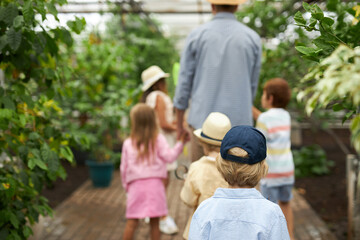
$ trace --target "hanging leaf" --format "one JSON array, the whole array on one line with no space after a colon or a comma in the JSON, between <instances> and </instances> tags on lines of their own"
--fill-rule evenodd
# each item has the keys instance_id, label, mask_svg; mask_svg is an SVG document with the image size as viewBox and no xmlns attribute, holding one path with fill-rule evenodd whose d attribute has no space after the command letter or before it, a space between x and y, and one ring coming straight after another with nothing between
<instances>
[{"instance_id":1,"label":"hanging leaf","mask_svg":"<svg viewBox=\"0 0 360 240\"><path fill-rule=\"evenodd\" d=\"M15 29L19 29L22 25L24 21L24 17L22 16L18 16L14 19L13 24L13 25Z\"/></svg>"},{"instance_id":2,"label":"hanging leaf","mask_svg":"<svg viewBox=\"0 0 360 240\"><path fill-rule=\"evenodd\" d=\"M7 41L7 43L14 52L18 49L21 43L22 37L22 36L21 32L15 31L15 29L14 28L10 28L6 33Z\"/></svg>"},{"instance_id":3,"label":"hanging leaf","mask_svg":"<svg viewBox=\"0 0 360 240\"><path fill-rule=\"evenodd\" d=\"M11 2L8 6L1 11L0 12L0 22L1 20L3 21L7 24L10 25L14 22L13 21L18 14L18 9L16 5L12 3Z\"/></svg>"},{"instance_id":4,"label":"hanging leaf","mask_svg":"<svg viewBox=\"0 0 360 240\"><path fill-rule=\"evenodd\" d=\"M26 1L23 7L23 13L25 22L26 22L31 25L34 20L34 10L32 6L32 1L30 0L28 1Z\"/></svg>"}]
</instances>

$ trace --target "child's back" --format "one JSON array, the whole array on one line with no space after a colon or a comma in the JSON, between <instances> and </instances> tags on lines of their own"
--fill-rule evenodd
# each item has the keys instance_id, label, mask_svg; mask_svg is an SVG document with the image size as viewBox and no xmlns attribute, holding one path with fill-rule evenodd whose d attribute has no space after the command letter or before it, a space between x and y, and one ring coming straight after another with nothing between
<instances>
[{"instance_id":1,"label":"child's back","mask_svg":"<svg viewBox=\"0 0 360 240\"><path fill-rule=\"evenodd\" d=\"M123 144L120 169L121 174L122 184L127 193L126 210L126 215L127 221L124 232L123 239L125 240L132 239L135 231L138 225L139 219L150 217L151 239L160 239L159 223L160 217L168 215L165 188L162 180L167 177L166 163L170 163L176 160L182 151L186 137L182 135L182 142L178 141L173 148L170 148L164 136L158 133L158 128L154 110L150 107L143 103L134 106L130 112L131 126L131 136L125 140Z\"/></svg>"},{"instance_id":2,"label":"child's back","mask_svg":"<svg viewBox=\"0 0 360 240\"><path fill-rule=\"evenodd\" d=\"M221 141L224 136L231 127L231 122L227 116L218 112L214 112L209 114L209 115L204 122L201 129L194 130L194 134L200 141L205 155L191 164L183 187L180 196L184 203L193 208L194 212L201 202L212 196L217 188L222 187L228 187L227 183L223 178L217 169L215 163L215 159L219 152ZM189 230L192 216L190 216L183 235L184 239L188 239Z\"/></svg>"},{"instance_id":3,"label":"child's back","mask_svg":"<svg viewBox=\"0 0 360 240\"><path fill-rule=\"evenodd\" d=\"M294 183L294 167L293 158L291 150L291 122L290 115L284 108L272 108L267 111L259 115L256 125L256 128L262 131L267 140L267 158L266 160L269 166L269 170L268 174L261 182L261 184L265 184L269 186L274 186L285 185Z\"/></svg>"},{"instance_id":4,"label":"child's back","mask_svg":"<svg viewBox=\"0 0 360 240\"><path fill-rule=\"evenodd\" d=\"M200 239L196 237L201 235L201 239L225 239L229 240L234 239L273 239L279 240L288 235L286 227L286 221L279 206L267 200L254 188L239 188L235 189L227 188L218 188L213 196L205 201L199 206L192 219L191 229L189 239ZM200 211L201 217L197 216Z\"/></svg>"}]
</instances>

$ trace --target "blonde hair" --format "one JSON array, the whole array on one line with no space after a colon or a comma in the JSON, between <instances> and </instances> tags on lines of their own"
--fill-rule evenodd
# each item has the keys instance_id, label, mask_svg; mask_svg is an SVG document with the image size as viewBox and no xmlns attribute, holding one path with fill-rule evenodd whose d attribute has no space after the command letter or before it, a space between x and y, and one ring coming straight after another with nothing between
<instances>
[{"instance_id":1,"label":"blonde hair","mask_svg":"<svg viewBox=\"0 0 360 240\"><path fill-rule=\"evenodd\" d=\"M263 177L265 177L268 171L268 166L265 160L252 165L241 163L231 161L223 159L220 154L216 159L216 166L218 170L229 184L231 186L237 186L242 187L246 186L255 187ZM241 148L236 147L228 150L228 153L232 155L247 158L249 157L247 152Z\"/></svg>"},{"instance_id":2,"label":"blonde hair","mask_svg":"<svg viewBox=\"0 0 360 240\"><path fill-rule=\"evenodd\" d=\"M153 159L150 157L150 153L154 153L155 144L158 133L158 127L154 110L146 104L142 103L138 103L132 108L130 112L131 126L131 132L130 137L135 147L138 151L138 159Z\"/></svg>"}]
</instances>

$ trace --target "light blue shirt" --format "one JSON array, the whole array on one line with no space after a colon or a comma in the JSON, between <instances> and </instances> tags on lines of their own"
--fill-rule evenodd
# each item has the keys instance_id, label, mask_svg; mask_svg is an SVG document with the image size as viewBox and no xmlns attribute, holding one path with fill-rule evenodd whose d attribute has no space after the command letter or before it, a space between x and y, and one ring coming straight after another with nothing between
<instances>
[{"instance_id":1,"label":"light blue shirt","mask_svg":"<svg viewBox=\"0 0 360 240\"><path fill-rule=\"evenodd\" d=\"M203 122L211 112L221 112L228 116L231 121L232 125L253 125L251 107L257 91L259 73L261 65L261 40L258 34L254 31L238 21L232 13L220 12L209 22L192 31L187 38L186 44L181 57L179 76L174 99L174 106L179 109L184 110L188 108L189 102L191 100L188 118L188 123L196 129L202 127Z\"/></svg>"},{"instance_id":2,"label":"light blue shirt","mask_svg":"<svg viewBox=\"0 0 360 240\"><path fill-rule=\"evenodd\" d=\"M232 240L286 240L290 239L285 218L279 206L267 200L254 188L242 188L232 189L218 188L212 197L202 202L197 209L193 216L190 227L189 240L223 240L221 239Z\"/></svg>"}]
</instances>

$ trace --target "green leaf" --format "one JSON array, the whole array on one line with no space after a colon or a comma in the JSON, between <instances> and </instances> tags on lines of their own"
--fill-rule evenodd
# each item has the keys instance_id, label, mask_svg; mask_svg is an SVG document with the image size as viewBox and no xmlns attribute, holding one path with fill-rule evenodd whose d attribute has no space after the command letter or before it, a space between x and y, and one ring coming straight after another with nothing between
<instances>
[{"instance_id":1,"label":"green leaf","mask_svg":"<svg viewBox=\"0 0 360 240\"><path fill-rule=\"evenodd\" d=\"M35 165L36 167L35 158L29 158L28 165L27 163L28 166L31 170L34 169Z\"/></svg>"},{"instance_id":2,"label":"green leaf","mask_svg":"<svg viewBox=\"0 0 360 240\"><path fill-rule=\"evenodd\" d=\"M328 0L327 3L327 9L330 11L336 11L337 7L338 3L339 5L339 0Z\"/></svg>"},{"instance_id":3,"label":"green leaf","mask_svg":"<svg viewBox=\"0 0 360 240\"><path fill-rule=\"evenodd\" d=\"M59 21L58 17L57 16L58 12L54 4L52 3L46 3L46 5L48 12L54 16L57 21Z\"/></svg>"},{"instance_id":4,"label":"green leaf","mask_svg":"<svg viewBox=\"0 0 360 240\"><path fill-rule=\"evenodd\" d=\"M53 172L57 172L58 171L60 166L60 162L56 153L50 150L49 158L48 159L47 164L49 171ZM56 174L55 177L53 180L57 179L56 178Z\"/></svg>"},{"instance_id":5,"label":"green leaf","mask_svg":"<svg viewBox=\"0 0 360 240\"><path fill-rule=\"evenodd\" d=\"M67 26L73 31L78 34L80 34L81 31L84 30L86 23L85 19L84 18L80 18L76 17L74 21L69 21L67 22Z\"/></svg>"},{"instance_id":6,"label":"green leaf","mask_svg":"<svg viewBox=\"0 0 360 240\"><path fill-rule=\"evenodd\" d=\"M51 151L49 147L46 143L43 143L42 147L41 145L41 156L44 161L47 162L49 161L51 153Z\"/></svg>"},{"instance_id":7,"label":"green leaf","mask_svg":"<svg viewBox=\"0 0 360 240\"><path fill-rule=\"evenodd\" d=\"M20 114L22 115L19 115L19 119L20 127L24 128L26 124L26 116L24 114Z\"/></svg>"},{"instance_id":8,"label":"green leaf","mask_svg":"<svg viewBox=\"0 0 360 240\"><path fill-rule=\"evenodd\" d=\"M28 22L26 23L31 24L34 20L34 10L32 6L32 1L30 0L28 1L26 1L23 7L23 13L25 22Z\"/></svg>"},{"instance_id":9,"label":"green leaf","mask_svg":"<svg viewBox=\"0 0 360 240\"><path fill-rule=\"evenodd\" d=\"M11 119L13 114L13 111L9 109L0 109L0 119Z\"/></svg>"},{"instance_id":10,"label":"green leaf","mask_svg":"<svg viewBox=\"0 0 360 240\"><path fill-rule=\"evenodd\" d=\"M6 35L4 35L0 37L0 53L1 53L3 48L7 45L7 40Z\"/></svg>"},{"instance_id":11,"label":"green leaf","mask_svg":"<svg viewBox=\"0 0 360 240\"><path fill-rule=\"evenodd\" d=\"M46 12L45 5L43 1L37 1L37 3L35 7L36 10L40 13L42 17L42 21L45 21L46 19Z\"/></svg>"},{"instance_id":12,"label":"green leaf","mask_svg":"<svg viewBox=\"0 0 360 240\"><path fill-rule=\"evenodd\" d=\"M312 13L312 17L313 17L318 20L322 20L324 17L323 11L320 8L320 7L315 4L312 6L314 6L314 10L310 13Z\"/></svg>"},{"instance_id":13,"label":"green leaf","mask_svg":"<svg viewBox=\"0 0 360 240\"><path fill-rule=\"evenodd\" d=\"M59 177L63 180L65 180L67 176L65 169L61 166L60 165L59 172Z\"/></svg>"},{"instance_id":14,"label":"green leaf","mask_svg":"<svg viewBox=\"0 0 360 240\"><path fill-rule=\"evenodd\" d=\"M60 152L62 156L70 162L73 162L74 158L73 154L70 148L66 146L61 148L60 147Z\"/></svg>"},{"instance_id":15,"label":"green leaf","mask_svg":"<svg viewBox=\"0 0 360 240\"><path fill-rule=\"evenodd\" d=\"M12 240L23 240L21 238L16 231L12 230L10 232L9 238L7 239Z\"/></svg>"},{"instance_id":16,"label":"green leaf","mask_svg":"<svg viewBox=\"0 0 360 240\"><path fill-rule=\"evenodd\" d=\"M14 213L10 212L10 219L9 219L12 225L17 229L19 226L19 221Z\"/></svg>"},{"instance_id":17,"label":"green leaf","mask_svg":"<svg viewBox=\"0 0 360 240\"><path fill-rule=\"evenodd\" d=\"M12 3L10 3L4 10L0 12L0 21L4 21L6 24L11 25L16 16L18 16L18 9L16 5Z\"/></svg>"},{"instance_id":18,"label":"green leaf","mask_svg":"<svg viewBox=\"0 0 360 240\"><path fill-rule=\"evenodd\" d=\"M321 52L321 49L317 49L308 47L301 46L297 46L295 47L296 49L297 50L305 55L315 56L316 55Z\"/></svg>"},{"instance_id":19,"label":"green leaf","mask_svg":"<svg viewBox=\"0 0 360 240\"><path fill-rule=\"evenodd\" d=\"M47 166L46 165L42 160L38 158L34 158L35 164L39 167L44 170L48 170Z\"/></svg>"},{"instance_id":20,"label":"green leaf","mask_svg":"<svg viewBox=\"0 0 360 240\"><path fill-rule=\"evenodd\" d=\"M343 105L340 103L336 103L338 104L334 104L333 107L332 107L335 112L339 111L344 109Z\"/></svg>"},{"instance_id":21,"label":"green leaf","mask_svg":"<svg viewBox=\"0 0 360 240\"><path fill-rule=\"evenodd\" d=\"M316 24L318 20L312 17L311 16L309 26L311 27L315 27Z\"/></svg>"},{"instance_id":22,"label":"green leaf","mask_svg":"<svg viewBox=\"0 0 360 240\"><path fill-rule=\"evenodd\" d=\"M2 99L3 105L4 103L5 108L10 109L15 111L16 109L16 107L14 103L11 99L10 97L6 96L7 97L3 97Z\"/></svg>"},{"instance_id":23,"label":"green leaf","mask_svg":"<svg viewBox=\"0 0 360 240\"><path fill-rule=\"evenodd\" d=\"M334 20L328 17L324 17L322 20L322 23L327 24L325 25L332 26L334 24Z\"/></svg>"},{"instance_id":24,"label":"green leaf","mask_svg":"<svg viewBox=\"0 0 360 240\"><path fill-rule=\"evenodd\" d=\"M357 111L349 111L351 112L346 113L344 117L343 116L342 125L346 120L350 119L351 116L357 113L355 112Z\"/></svg>"},{"instance_id":25,"label":"green leaf","mask_svg":"<svg viewBox=\"0 0 360 240\"><path fill-rule=\"evenodd\" d=\"M7 43L13 51L16 51L19 47L21 43L22 37L22 36L21 32L17 31L16 32L14 28L10 28L6 33L7 39Z\"/></svg>"},{"instance_id":26,"label":"green leaf","mask_svg":"<svg viewBox=\"0 0 360 240\"><path fill-rule=\"evenodd\" d=\"M295 22L299 25L304 25L305 27L306 21L303 17L301 12L299 11L295 14L294 18Z\"/></svg>"},{"instance_id":27,"label":"green leaf","mask_svg":"<svg viewBox=\"0 0 360 240\"><path fill-rule=\"evenodd\" d=\"M13 25L15 29L19 29L22 25L24 21L24 17L22 16L18 16L14 19L13 24Z\"/></svg>"},{"instance_id":28,"label":"green leaf","mask_svg":"<svg viewBox=\"0 0 360 240\"><path fill-rule=\"evenodd\" d=\"M34 102L31 97L32 96L26 95L20 95L21 100L25 102L28 106L29 108L33 108L34 106Z\"/></svg>"},{"instance_id":29,"label":"green leaf","mask_svg":"<svg viewBox=\"0 0 360 240\"><path fill-rule=\"evenodd\" d=\"M36 132L31 132L29 135L29 140L35 141L39 139L40 139L40 135Z\"/></svg>"},{"instance_id":30,"label":"green leaf","mask_svg":"<svg viewBox=\"0 0 360 240\"><path fill-rule=\"evenodd\" d=\"M303 7L307 12L311 12L312 10L312 9L311 5L307 4L309 3L303 2Z\"/></svg>"},{"instance_id":31,"label":"green leaf","mask_svg":"<svg viewBox=\"0 0 360 240\"><path fill-rule=\"evenodd\" d=\"M26 237L24 238L29 238L33 233L32 229L28 226L24 226L23 233L23 235Z\"/></svg>"}]
</instances>

